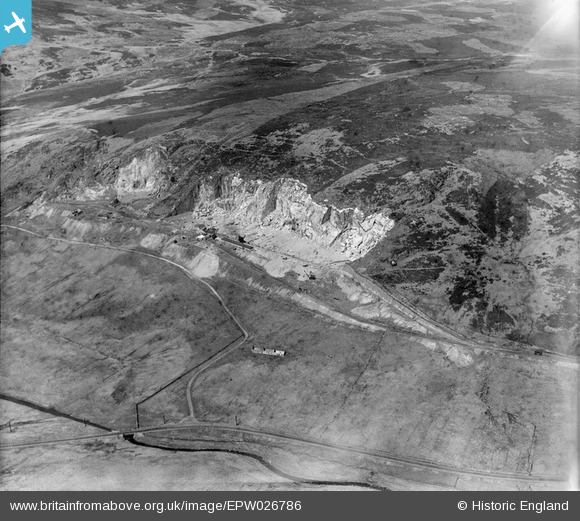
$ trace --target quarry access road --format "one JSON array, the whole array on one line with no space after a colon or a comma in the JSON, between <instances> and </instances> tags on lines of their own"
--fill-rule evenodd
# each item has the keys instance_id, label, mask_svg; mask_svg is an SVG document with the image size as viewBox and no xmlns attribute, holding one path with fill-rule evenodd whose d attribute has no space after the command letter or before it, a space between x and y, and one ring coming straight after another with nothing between
<instances>
[{"instance_id":1,"label":"quarry access road","mask_svg":"<svg viewBox=\"0 0 580 521\"><path fill-rule=\"evenodd\" d=\"M340 317L345 317L344 322L368 328L393 331L411 338L431 340L447 345L452 344L478 352L483 351L505 356L511 358L526 358L540 363L556 361L578 365L580 361L577 356L560 353L532 345L520 345L521 350L503 346L492 339L471 339L460 334L449 327L434 320L391 290L387 290L368 277L358 272L348 265L346 260L324 263L324 265L337 264L336 269L344 274L386 303L406 320L416 323L423 331L386 324L379 320L365 320L348 312L337 310L323 301L310 298L321 309L315 309L294 298L294 303L313 311L321 313L341 322ZM200 279L195 277L183 266L158 255L118 247L92 243L84 243L95 246L142 254L165 261L179 268L189 277L207 286L217 298L221 299L211 286ZM282 252L251 243L254 249L292 258L305 264L317 265L317 263L286 252ZM256 265L227 248L216 243L215 246L222 252L266 274L265 270L259 269ZM75 201L66 201L65 204L74 205L90 204L93 202ZM235 318L222 300L219 301L234 322ZM153 223L145 219L137 219L144 226ZM238 247L242 246L232 239L230 246ZM216 361L235 349L233 347L219 357ZM289 289L295 292L296 289L286 284ZM83 241L72 241L73 244L79 244ZM193 417L193 407L189 408ZM55 240L67 240L50 237ZM243 331L238 321L237 326Z\"/></svg>"},{"instance_id":2,"label":"quarry access road","mask_svg":"<svg viewBox=\"0 0 580 521\"><path fill-rule=\"evenodd\" d=\"M188 278L205 286L218 300L225 312L233 321L242 333L243 337L240 341L213 355L200 365L188 383L187 400L191 418L195 419L194 408L190 392L196 379L213 364L244 344L249 337L248 333L217 291L208 283L192 274L187 268L158 254L145 252L122 247L43 235L18 226L4 224L0 224L0 227L17 230L45 239L57 241L75 245L82 245L132 253L160 260L173 266L185 273ZM540 362L549 363L555 360L578 365L579 361L577 357L544 350L542 357L495 346L486 345L479 341L475 341L449 334L442 338L433 337L429 335L386 326L377 322L371 322L363 320L359 317L355 318L327 306L332 311L347 318L375 328L388 329L413 338L433 340L448 344L452 343L468 349L485 351L509 357L522 357ZM351 270L343 270L346 274L362 282L372 286L372 292L387 298L415 315L419 324L432 324L431 332L441 329L451 331L432 320L377 285L366 277ZM236 255L235 257L246 262ZM407 315L410 320L414 318ZM533 345L530 350L534 349Z\"/></svg>"},{"instance_id":3,"label":"quarry access road","mask_svg":"<svg viewBox=\"0 0 580 521\"><path fill-rule=\"evenodd\" d=\"M191 393L193 383L202 372L234 350L239 348L246 342L249 337L249 333L243 326L239 320L227 305L219 293L208 283L192 274L187 268L178 263L165 258L157 254L138 251L130 248L126 248L83 241L59 238L50 236L44 236L35 232L16 226L1 224L0 227L13 229L33 235L43 239L48 239L75 245L82 245L102 248L119 251L132 253L160 260L180 269L190 279L205 286L217 299L225 312L240 330L243 338L208 358L194 370L195 372L190 379L187 386L187 399L190 415L196 421Z\"/></svg>"},{"instance_id":4,"label":"quarry access road","mask_svg":"<svg viewBox=\"0 0 580 521\"><path fill-rule=\"evenodd\" d=\"M339 266L335 269L355 281L364 288L397 311L403 318L414 322L426 330L424 332L411 330L378 321L370 321L344 311L340 311L314 298L308 297L313 301L331 311L331 314L317 311L338 320L337 314L346 318L345 323L357 322L360 326L367 326L385 331L389 330L407 337L419 340L431 340L446 345L455 345L472 350L476 353L482 351L498 354L510 358L524 358L540 362L548 362L556 360L567 363L579 364L578 357L559 353L534 346L522 346L526 351L521 351L499 346L490 339L489 344L481 340L472 340L454 331L449 327L437 322L418 309L406 302L399 296L379 286L371 279L355 270L344 261L332 262ZM267 271L248 261L243 257L222 246L215 245L223 253L243 263L248 264L265 276L270 277ZM262 250L284 256L312 265L318 264L287 253L274 250L250 243L257 250ZM277 279L276 282L295 292L295 288ZM312 310L312 308L296 300L292 302ZM535 355L534 350L542 350L543 357ZM235 241L231 241L234 247L239 246Z\"/></svg>"},{"instance_id":5,"label":"quarry access road","mask_svg":"<svg viewBox=\"0 0 580 521\"><path fill-rule=\"evenodd\" d=\"M188 382L187 386L186 395L190 416L194 421L202 423L202 421L196 418L195 413L192 395L192 389L196 379L200 376L200 374L206 370L212 365L233 351L241 347L247 340L249 336L245 329L242 328L243 336L225 349L213 355L207 359L195 369Z\"/></svg>"}]
</instances>

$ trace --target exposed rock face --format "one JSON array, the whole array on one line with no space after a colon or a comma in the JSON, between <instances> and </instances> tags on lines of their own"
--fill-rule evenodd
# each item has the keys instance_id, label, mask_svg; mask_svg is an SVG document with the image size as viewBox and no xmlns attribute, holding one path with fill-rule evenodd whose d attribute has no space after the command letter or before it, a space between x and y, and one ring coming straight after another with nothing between
<instances>
[{"instance_id":1,"label":"exposed rock face","mask_svg":"<svg viewBox=\"0 0 580 521\"><path fill-rule=\"evenodd\" d=\"M150 193L157 192L165 187L167 183L166 177L163 172L165 165L165 161L159 148L146 148L140 155L136 157L127 165L120 168L114 184L115 189L127 192L140 191L144 191Z\"/></svg>"},{"instance_id":2,"label":"exposed rock face","mask_svg":"<svg viewBox=\"0 0 580 521\"><path fill-rule=\"evenodd\" d=\"M383 211L366 215L357 208L339 209L333 206L324 206L314 202L307 190L306 185L294 179L284 178L270 182L244 180L236 175L229 175L201 185L194 210L194 215L222 213L227 213L229 218L241 224L248 222L281 228L285 227L303 236L329 246L335 247L352 259L358 258L366 254L382 239L395 224Z\"/></svg>"}]
</instances>

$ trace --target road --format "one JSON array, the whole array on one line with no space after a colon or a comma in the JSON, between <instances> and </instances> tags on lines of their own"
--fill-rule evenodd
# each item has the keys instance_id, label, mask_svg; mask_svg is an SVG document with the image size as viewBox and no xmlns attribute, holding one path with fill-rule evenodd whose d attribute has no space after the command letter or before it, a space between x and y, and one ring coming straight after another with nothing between
<instances>
[{"instance_id":1,"label":"road","mask_svg":"<svg viewBox=\"0 0 580 521\"><path fill-rule=\"evenodd\" d=\"M133 249L114 246L54 237L50 236L44 236L35 232L20 227L2 224L0 227L17 230L23 232L36 236L43 239L48 239L75 245L83 245L108 249L136 254L156 259L167 263L179 269L186 274L186 276L195 282L204 286L214 295L227 315L236 325L240 330L242 334L242 338L238 341L208 358L201 365L197 367L187 386L187 401L191 417L195 419L194 409L191 394L192 387L195 380L200 374L212 365L236 349L240 347L247 341L249 334L218 292L209 283L194 275L186 268L180 264L165 258L160 255L139 251Z\"/></svg>"},{"instance_id":2,"label":"road","mask_svg":"<svg viewBox=\"0 0 580 521\"><path fill-rule=\"evenodd\" d=\"M298 443L308 446L376 457L383 459L394 464L405 465L411 468L427 469L450 473L459 476L476 476L534 483L568 483L567 478L552 476L533 476L526 474L466 470L418 458L401 457L384 451L368 449L324 442L307 438L245 427L201 421L195 417L192 394L192 386L201 373L228 354L242 346L249 339L249 334L218 292L211 285L192 274L183 266L159 255L121 247L47 236L16 226L2 224L1 227L20 231L41 238L77 245L96 247L141 255L163 261L181 270L193 281L203 285L215 296L226 313L241 331L242 335L239 340L209 358L196 368L188 383L187 390L187 398L192 424L167 424L157 427L139 428L96 435L8 445L3 445L1 449L28 447L86 440L104 437L184 430L204 429L221 433L243 433L274 440Z\"/></svg>"},{"instance_id":3,"label":"road","mask_svg":"<svg viewBox=\"0 0 580 521\"><path fill-rule=\"evenodd\" d=\"M160 426L109 432L101 434L88 435L44 441L20 443L0 446L0 450L16 449L28 447L35 447L91 440L100 438L125 436L152 433L169 433L177 431L207 431L219 433L242 433L278 441L286 441L316 448L328 449L341 452L376 457L390 463L414 469L427 469L459 476L483 477L493 479L502 479L530 483L554 483L568 485L568 478L566 477L472 470L462 469L451 466L417 458L403 457L384 451L324 442L304 437L250 428L217 423L198 422L186 425L182 424L167 424Z\"/></svg>"},{"instance_id":4,"label":"road","mask_svg":"<svg viewBox=\"0 0 580 521\"><path fill-rule=\"evenodd\" d=\"M578 364L578 357L558 353L546 350L542 350L544 354L541 358L532 354L535 349L534 345L528 349L528 353L516 351L467 339L454 333L448 328L434 321L408 304L403 302L397 297L376 286L374 282L351 269L359 280L364 280L374 287L373 292L384 295L404 308L410 313L415 316L421 325L428 325L431 331L444 331L448 333L441 338L433 338L429 335L410 331L370 321L366 321L359 317L352 317L348 314L327 306L326 307L335 314L344 316L349 324L354 320L362 325L383 330L390 330L416 339L430 339L447 343L451 343L474 350L491 352L512 357L520 357L534 360L540 362L549 362L551 358L558 359L569 363ZM181 270L192 280L204 286L215 296L226 313L235 323L244 336L244 341L235 348L242 346L248 338L248 333L226 304L219 294L210 284L194 275L185 267L158 254L143 252L138 250L109 245L42 235L27 229L11 225L0 224L0 227L21 231L42 238L77 245L82 245L126 252L141 255L163 261ZM212 362L216 362L235 349L232 347Z\"/></svg>"},{"instance_id":5,"label":"road","mask_svg":"<svg viewBox=\"0 0 580 521\"><path fill-rule=\"evenodd\" d=\"M541 348L544 356L540 358L533 353L540 347L536 346L522 346L526 351L518 351L496 345L491 341L487 343L469 339L457 333L447 326L435 321L420 310L406 302L399 296L379 286L371 279L357 272L349 266L345 266L345 261L338 261L333 264L340 264L339 268L343 273L356 281L384 301L390 302L406 319L415 321L427 329L428 333L413 332L403 328L392 325L387 326L383 323L376 321L365 320L359 316L353 315L347 312L337 310L323 303L311 296L309 297L312 301L324 306L335 314L345 317L347 323L357 322L362 326L374 327L384 331L389 330L410 338L435 340L447 344L453 344L473 350L484 351L504 356L531 359L538 362L549 362L551 358L569 363L578 364L578 357L559 353ZM216 245L220 251L238 261L246 263L245 259L226 248ZM287 257L291 257L305 264L316 265L305 259L286 253L282 254ZM254 249L280 254L274 250L255 245ZM276 283L283 285L292 291L297 291L293 287L276 278ZM251 266L265 276L271 278L266 271L256 266Z\"/></svg>"}]
</instances>

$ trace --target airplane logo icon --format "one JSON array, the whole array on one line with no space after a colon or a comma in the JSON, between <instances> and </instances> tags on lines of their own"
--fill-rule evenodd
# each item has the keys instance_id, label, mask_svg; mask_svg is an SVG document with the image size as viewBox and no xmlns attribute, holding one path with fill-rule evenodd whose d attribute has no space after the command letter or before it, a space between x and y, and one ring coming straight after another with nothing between
<instances>
[{"instance_id":1,"label":"airplane logo icon","mask_svg":"<svg viewBox=\"0 0 580 521\"><path fill-rule=\"evenodd\" d=\"M5 30L10 34L10 30L16 27L19 27L23 33L27 33L26 32L24 25L25 20L23 17L22 19L18 17L18 15L14 12L12 12L15 22L11 25L10 26L4 25Z\"/></svg>"},{"instance_id":2,"label":"airplane logo icon","mask_svg":"<svg viewBox=\"0 0 580 521\"><path fill-rule=\"evenodd\" d=\"M30 42L33 30L32 23L32 0L0 0L0 28L4 23L4 30L0 29L0 53L7 47L24 45Z\"/></svg>"}]
</instances>

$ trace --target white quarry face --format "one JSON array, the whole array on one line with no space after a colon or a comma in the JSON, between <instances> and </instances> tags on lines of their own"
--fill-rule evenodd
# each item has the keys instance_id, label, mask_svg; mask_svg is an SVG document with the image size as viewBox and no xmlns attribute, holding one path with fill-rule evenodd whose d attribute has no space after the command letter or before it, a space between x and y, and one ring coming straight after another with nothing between
<instances>
[{"instance_id":1,"label":"white quarry face","mask_svg":"<svg viewBox=\"0 0 580 521\"><path fill-rule=\"evenodd\" d=\"M138 192L150 194L167 186L167 178L163 172L165 164L161 151L157 148L148 148L143 152L132 160L129 164L120 168L114 183L114 188L122 193L127 192L131 193Z\"/></svg>"},{"instance_id":2,"label":"white quarry face","mask_svg":"<svg viewBox=\"0 0 580 521\"><path fill-rule=\"evenodd\" d=\"M356 208L338 209L331 205L325 206L314 202L305 184L293 179L284 178L270 182L244 181L237 174L221 178L218 189L220 196L216 196L215 184L201 184L193 218L203 215L207 219L231 219L243 229L247 224L254 223L275 229L288 229L292 232L309 239L315 243L335 249L349 259L353 260L364 256L381 241L385 239L395 223L383 212L372 213L368 215Z\"/></svg>"}]
</instances>

